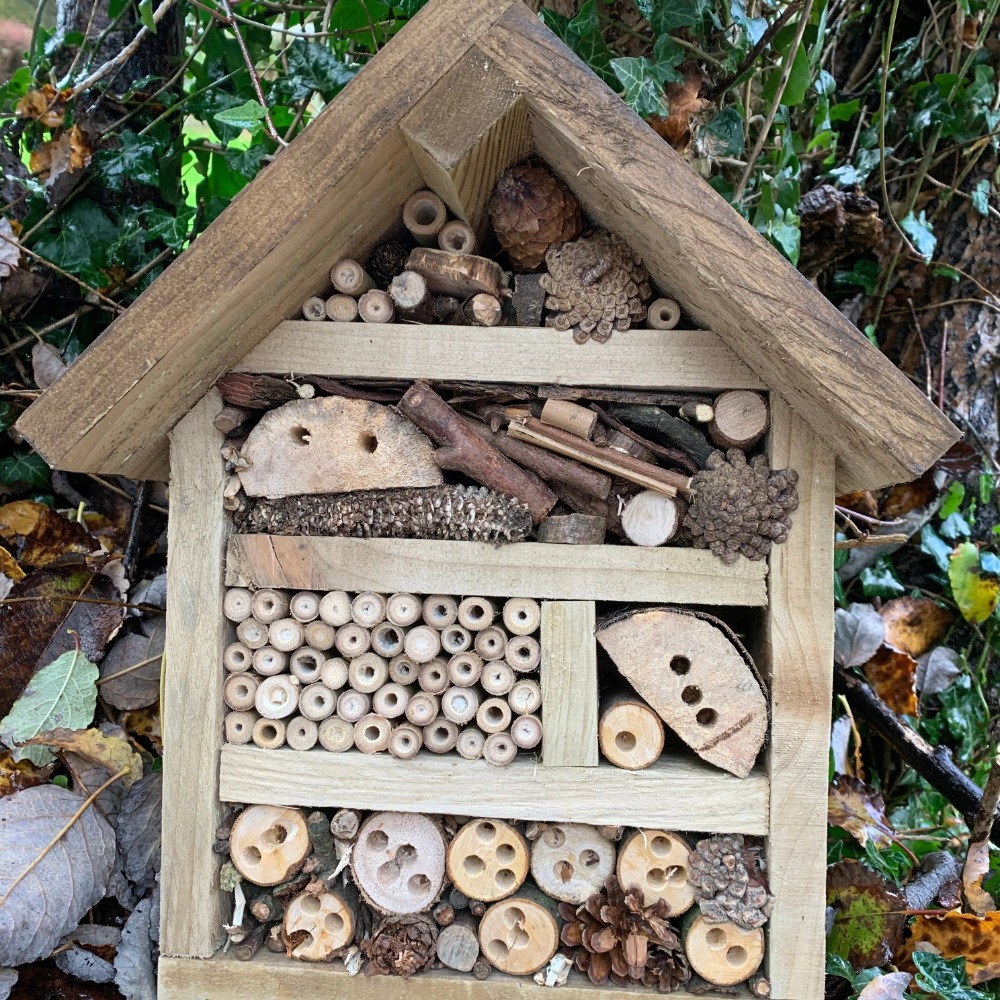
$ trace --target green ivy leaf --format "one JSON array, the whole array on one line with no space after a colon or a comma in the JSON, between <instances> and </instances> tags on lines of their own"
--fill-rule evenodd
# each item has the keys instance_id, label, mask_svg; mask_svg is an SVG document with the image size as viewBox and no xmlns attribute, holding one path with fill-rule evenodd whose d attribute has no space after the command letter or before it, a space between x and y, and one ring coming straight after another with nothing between
<instances>
[{"instance_id":1,"label":"green ivy leaf","mask_svg":"<svg viewBox=\"0 0 1000 1000\"><path fill-rule=\"evenodd\" d=\"M23 449L15 451L11 457L0 459L0 482L10 486L17 485L25 485L37 488L49 487L50 483L50 470L42 458L37 453Z\"/></svg>"},{"instance_id":2,"label":"green ivy leaf","mask_svg":"<svg viewBox=\"0 0 1000 1000\"><path fill-rule=\"evenodd\" d=\"M156 24L153 19L153 7L152 0L139 0L138 7L140 17L143 24L150 32L156 33Z\"/></svg>"},{"instance_id":3,"label":"green ivy leaf","mask_svg":"<svg viewBox=\"0 0 1000 1000\"><path fill-rule=\"evenodd\" d=\"M942 520L946 519L959 510L964 499L965 495L965 486L960 482L957 481L952 483L947 492L939 510L938 515Z\"/></svg>"},{"instance_id":4,"label":"green ivy leaf","mask_svg":"<svg viewBox=\"0 0 1000 1000\"><path fill-rule=\"evenodd\" d=\"M99 170L108 187L115 191L122 191L126 180L135 183L150 186L158 186L160 179L160 157L163 151L163 143L152 135L141 136L131 131L124 131L120 137L119 147L101 151L98 158Z\"/></svg>"},{"instance_id":5,"label":"green ivy leaf","mask_svg":"<svg viewBox=\"0 0 1000 1000\"><path fill-rule=\"evenodd\" d=\"M402 0L402 2L393 3L393 10L395 14L408 18L414 16L429 0Z\"/></svg>"},{"instance_id":6,"label":"green ivy leaf","mask_svg":"<svg viewBox=\"0 0 1000 1000\"><path fill-rule=\"evenodd\" d=\"M54 228L36 240L32 247L38 254L90 284L99 285L103 283L103 277L100 270L106 260L107 247L117 238L117 227L93 201L82 197L62 211L54 222Z\"/></svg>"},{"instance_id":7,"label":"green ivy leaf","mask_svg":"<svg viewBox=\"0 0 1000 1000\"><path fill-rule=\"evenodd\" d=\"M194 210L189 208L183 209L176 215L157 208L152 208L146 216L145 232L151 237L162 240L165 245L179 253L188 242Z\"/></svg>"},{"instance_id":8,"label":"green ivy leaf","mask_svg":"<svg viewBox=\"0 0 1000 1000\"><path fill-rule=\"evenodd\" d=\"M942 540L930 525L925 525L921 531L921 551L931 556L941 572L947 573L949 569L952 547Z\"/></svg>"},{"instance_id":9,"label":"green ivy leaf","mask_svg":"<svg viewBox=\"0 0 1000 1000\"><path fill-rule=\"evenodd\" d=\"M663 101L662 86L657 77L654 65L645 57L623 57L610 60L610 65L624 89L625 100L641 118L656 114L662 115L667 113Z\"/></svg>"},{"instance_id":10,"label":"green ivy leaf","mask_svg":"<svg viewBox=\"0 0 1000 1000\"><path fill-rule=\"evenodd\" d=\"M656 33L663 34L669 33L679 28L696 25L702 20L703 12L702 4L695 0L653 0L649 5L651 9L647 17Z\"/></svg>"},{"instance_id":11,"label":"green ivy leaf","mask_svg":"<svg viewBox=\"0 0 1000 1000\"><path fill-rule=\"evenodd\" d=\"M13 406L10 403L0 402L0 433L12 425L15 419L15 414Z\"/></svg>"},{"instance_id":12,"label":"green ivy leaf","mask_svg":"<svg viewBox=\"0 0 1000 1000\"><path fill-rule=\"evenodd\" d=\"M870 258L859 258L854 264L850 271L836 271L834 275L834 285L841 288L857 286L862 288L867 295L874 295L880 270L878 262Z\"/></svg>"},{"instance_id":13,"label":"green ivy leaf","mask_svg":"<svg viewBox=\"0 0 1000 1000\"><path fill-rule=\"evenodd\" d=\"M284 99L294 103L303 100L316 91L328 101L349 82L357 72L358 67L347 65L325 45L318 42L296 41L288 52L289 72L278 81L274 91Z\"/></svg>"},{"instance_id":14,"label":"green ivy leaf","mask_svg":"<svg viewBox=\"0 0 1000 1000\"><path fill-rule=\"evenodd\" d=\"M734 107L729 107L721 111L702 127L698 133L702 146L707 154L716 158L726 156L733 157L742 155L744 148L744 127L742 114Z\"/></svg>"},{"instance_id":15,"label":"green ivy leaf","mask_svg":"<svg viewBox=\"0 0 1000 1000\"><path fill-rule=\"evenodd\" d=\"M892 597L905 593L906 588L899 580L889 560L883 556L878 559L874 565L863 570L859 577L865 596Z\"/></svg>"},{"instance_id":16,"label":"green ivy leaf","mask_svg":"<svg viewBox=\"0 0 1000 1000\"><path fill-rule=\"evenodd\" d=\"M972 192L971 199L973 206L980 215L987 216L989 208L990 182L987 178L982 178L976 184Z\"/></svg>"},{"instance_id":17,"label":"green ivy leaf","mask_svg":"<svg viewBox=\"0 0 1000 1000\"><path fill-rule=\"evenodd\" d=\"M920 989L943 1000L983 1000L984 994L970 986L967 976L965 957L959 957L948 961L941 956L928 952L914 951L911 959L917 970L915 982Z\"/></svg>"},{"instance_id":18,"label":"green ivy leaf","mask_svg":"<svg viewBox=\"0 0 1000 1000\"><path fill-rule=\"evenodd\" d=\"M828 953L826 959L826 974L839 977L845 979L853 985L854 979L854 970L848 961L840 955L832 953Z\"/></svg>"},{"instance_id":19,"label":"green ivy leaf","mask_svg":"<svg viewBox=\"0 0 1000 1000\"><path fill-rule=\"evenodd\" d=\"M240 130L248 130L252 135L261 131L266 110L257 100L249 100L241 105L217 112L212 116L216 121L223 125Z\"/></svg>"},{"instance_id":20,"label":"green ivy leaf","mask_svg":"<svg viewBox=\"0 0 1000 1000\"><path fill-rule=\"evenodd\" d=\"M932 258L936 245L936 238L931 225L927 220L925 211L923 209L917 217L912 211L900 221L900 225L903 230L910 238L916 250L927 259Z\"/></svg>"},{"instance_id":21,"label":"green ivy leaf","mask_svg":"<svg viewBox=\"0 0 1000 1000\"><path fill-rule=\"evenodd\" d=\"M227 148L222 155L230 168L249 180L253 179L259 171L263 158L267 154L267 150L263 144L255 143L244 149L232 147Z\"/></svg>"}]
</instances>

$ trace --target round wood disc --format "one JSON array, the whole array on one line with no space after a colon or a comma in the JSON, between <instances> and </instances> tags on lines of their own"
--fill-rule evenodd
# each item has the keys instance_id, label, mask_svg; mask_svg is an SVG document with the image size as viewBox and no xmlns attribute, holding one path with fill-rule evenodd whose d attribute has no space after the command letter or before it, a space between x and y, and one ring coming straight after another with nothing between
<instances>
[{"instance_id":1,"label":"round wood disc","mask_svg":"<svg viewBox=\"0 0 1000 1000\"><path fill-rule=\"evenodd\" d=\"M499 902L490 907L482 917L479 928L480 947L487 960L500 971L512 975L531 975L546 965L555 953L559 943L559 933L556 919L550 911L538 903L522 897L514 897Z\"/></svg>"},{"instance_id":2,"label":"round wood disc","mask_svg":"<svg viewBox=\"0 0 1000 1000\"><path fill-rule=\"evenodd\" d=\"M590 895L602 888L606 879L615 869L615 846L592 825L568 824L548 824L531 845L531 871L536 883L548 895L559 900L577 904L585 902Z\"/></svg>"},{"instance_id":3,"label":"round wood disc","mask_svg":"<svg viewBox=\"0 0 1000 1000\"><path fill-rule=\"evenodd\" d=\"M694 904L694 890L687 880L689 866L688 861L690 847L680 836L670 832L653 829L634 832L620 847L617 865L617 877L625 888L636 884L642 889L646 906L652 905L657 899L665 900L673 917L686 912Z\"/></svg>"},{"instance_id":4,"label":"round wood disc","mask_svg":"<svg viewBox=\"0 0 1000 1000\"><path fill-rule=\"evenodd\" d=\"M245 878L260 886L275 885L286 880L300 868L311 848L305 818L300 810L266 805L255 805L247 808L240 814L233 825L230 836L230 851L232 862Z\"/></svg>"},{"instance_id":5,"label":"round wood disc","mask_svg":"<svg viewBox=\"0 0 1000 1000\"><path fill-rule=\"evenodd\" d=\"M354 937L355 919L353 911L338 894L328 891L316 895L305 891L292 899L286 908L283 920L283 930L285 939L291 947L289 953L291 957L309 961L330 961L338 950L350 944ZM294 943L298 937L303 937L298 943Z\"/></svg>"},{"instance_id":6,"label":"round wood disc","mask_svg":"<svg viewBox=\"0 0 1000 1000\"><path fill-rule=\"evenodd\" d=\"M510 895L524 883L529 867L529 853L526 841L518 831L503 821L476 819L463 826L449 844L447 855L447 869L449 878L459 890L471 899L492 902Z\"/></svg>"},{"instance_id":7,"label":"round wood disc","mask_svg":"<svg viewBox=\"0 0 1000 1000\"><path fill-rule=\"evenodd\" d=\"M708 924L700 914L685 928L684 949L692 968L696 973L714 985L729 986L744 982L760 967L764 952L764 933L762 928L745 929L733 923Z\"/></svg>"}]
</instances>

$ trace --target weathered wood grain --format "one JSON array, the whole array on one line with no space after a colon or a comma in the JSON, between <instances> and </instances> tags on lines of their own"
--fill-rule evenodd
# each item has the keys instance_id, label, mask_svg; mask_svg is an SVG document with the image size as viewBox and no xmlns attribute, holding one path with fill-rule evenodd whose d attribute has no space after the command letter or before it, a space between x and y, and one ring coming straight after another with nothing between
<instances>
[{"instance_id":1,"label":"weathered wood grain","mask_svg":"<svg viewBox=\"0 0 1000 1000\"><path fill-rule=\"evenodd\" d=\"M728 567L706 550L612 546L566 546L527 542L500 546L471 542L252 535L234 535L230 541L226 570L227 584L299 589L464 594L511 597L524 596L526 589L534 599L652 601L709 605L762 606L766 603L766 563L741 559Z\"/></svg>"}]
</instances>

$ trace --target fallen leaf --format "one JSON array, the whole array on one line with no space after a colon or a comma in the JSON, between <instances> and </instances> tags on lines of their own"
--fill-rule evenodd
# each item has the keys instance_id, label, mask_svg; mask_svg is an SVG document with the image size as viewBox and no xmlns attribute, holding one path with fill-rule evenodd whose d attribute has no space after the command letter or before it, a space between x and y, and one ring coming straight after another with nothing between
<instances>
[{"instance_id":1,"label":"fallen leaf","mask_svg":"<svg viewBox=\"0 0 1000 1000\"><path fill-rule=\"evenodd\" d=\"M53 345L43 341L38 341L32 349L32 365L33 375L36 385L43 390L49 388L68 368L59 350Z\"/></svg>"},{"instance_id":2,"label":"fallen leaf","mask_svg":"<svg viewBox=\"0 0 1000 1000\"><path fill-rule=\"evenodd\" d=\"M127 793L122 803L118 823L118 847L123 860L123 873L136 887L140 895L151 889L154 885L160 868L161 844L162 771L154 771L135 783Z\"/></svg>"},{"instance_id":3,"label":"fallen leaf","mask_svg":"<svg viewBox=\"0 0 1000 1000\"><path fill-rule=\"evenodd\" d=\"M917 690L924 694L937 694L947 689L962 672L962 659L958 652L948 647L940 646L919 657L915 682Z\"/></svg>"},{"instance_id":4,"label":"fallen leaf","mask_svg":"<svg viewBox=\"0 0 1000 1000\"><path fill-rule=\"evenodd\" d=\"M878 848L889 847L893 840L893 831L885 815L885 804L881 794L859 779L846 774L836 774L830 785L828 796L828 823L848 831L863 847L870 841Z\"/></svg>"},{"instance_id":5,"label":"fallen leaf","mask_svg":"<svg viewBox=\"0 0 1000 1000\"><path fill-rule=\"evenodd\" d=\"M51 84L44 84L40 90L29 91L18 101L15 111L18 117L35 119L48 128L57 128L63 125L65 117L66 103L72 94L72 89L56 90Z\"/></svg>"},{"instance_id":6,"label":"fallen leaf","mask_svg":"<svg viewBox=\"0 0 1000 1000\"><path fill-rule=\"evenodd\" d=\"M20 564L31 569L41 569L51 565L83 565L87 556L101 551L100 543L94 540L83 526L61 515L46 505L27 500L21 500L0 507L0 536L12 543Z\"/></svg>"},{"instance_id":7,"label":"fallen leaf","mask_svg":"<svg viewBox=\"0 0 1000 1000\"><path fill-rule=\"evenodd\" d=\"M59 969L66 973L84 981L98 983L111 983L116 976L113 961L121 936L121 931L113 927L95 924L80 924L63 943L68 948L56 955L55 962Z\"/></svg>"},{"instance_id":8,"label":"fallen leaf","mask_svg":"<svg viewBox=\"0 0 1000 1000\"><path fill-rule=\"evenodd\" d=\"M837 663L845 667L860 666L872 658L882 645L885 639L885 622L872 604L853 603L846 609L837 609L835 613L835 637L834 658Z\"/></svg>"},{"instance_id":9,"label":"fallen leaf","mask_svg":"<svg viewBox=\"0 0 1000 1000\"><path fill-rule=\"evenodd\" d=\"M940 491L935 483L934 471L931 469L924 473L920 478L909 483L894 485L888 492L882 502L882 518L889 519L901 517L914 510L928 507L939 496Z\"/></svg>"},{"instance_id":10,"label":"fallen leaf","mask_svg":"<svg viewBox=\"0 0 1000 1000\"><path fill-rule=\"evenodd\" d=\"M882 606L880 613L885 623L885 642L915 658L921 656L937 644L946 632L953 619L953 615L929 598L898 597L887 602Z\"/></svg>"},{"instance_id":11,"label":"fallen leaf","mask_svg":"<svg viewBox=\"0 0 1000 1000\"><path fill-rule=\"evenodd\" d=\"M147 898L138 903L122 930L121 940L115 959L115 984L126 1000L156 1000L156 976L152 953L152 943L150 931L150 916L151 900Z\"/></svg>"},{"instance_id":12,"label":"fallen leaf","mask_svg":"<svg viewBox=\"0 0 1000 1000\"><path fill-rule=\"evenodd\" d=\"M830 745L833 758L833 767L835 774L847 775L853 773L848 757L849 744L853 728L850 717L844 714L832 723Z\"/></svg>"},{"instance_id":13,"label":"fallen leaf","mask_svg":"<svg viewBox=\"0 0 1000 1000\"><path fill-rule=\"evenodd\" d=\"M698 96L704 79L703 74L695 62L687 62L680 69L684 79L681 83L668 83L664 88L664 97L670 112L668 116L653 115L648 120L649 125L674 148L680 150L686 148L691 138L691 117L710 106L712 102Z\"/></svg>"},{"instance_id":14,"label":"fallen leaf","mask_svg":"<svg viewBox=\"0 0 1000 1000\"><path fill-rule=\"evenodd\" d=\"M109 776L108 771L101 765L71 752L64 752L62 760L73 779L72 789L87 798L107 781ZM113 828L117 829L117 823L120 806L126 790L119 780L99 792L94 804ZM119 728L109 724L102 724L102 728L106 728L113 732Z\"/></svg>"},{"instance_id":15,"label":"fallen leaf","mask_svg":"<svg viewBox=\"0 0 1000 1000\"><path fill-rule=\"evenodd\" d=\"M152 705L141 709L123 712L120 717L120 722L132 739L141 738L148 740L155 749L162 751L162 736L159 703L157 702Z\"/></svg>"},{"instance_id":16,"label":"fallen leaf","mask_svg":"<svg viewBox=\"0 0 1000 1000\"><path fill-rule=\"evenodd\" d=\"M0 269L0 279L6 279L19 266L21 253L18 236L10 220L3 217L0 221Z\"/></svg>"},{"instance_id":17,"label":"fallen leaf","mask_svg":"<svg viewBox=\"0 0 1000 1000\"><path fill-rule=\"evenodd\" d=\"M844 860L830 866L827 873L827 905L835 910L835 919L827 940L827 954L838 954L858 970L886 964L902 944L907 906L905 896L895 885L855 860Z\"/></svg>"},{"instance_id":18,"label":"fallen leaf","mask_svg":"<svg viewBox=\"0 0 1000 1000\"><path fill-rule=\"evenodd\" d=\"M915 683L917 668L917 663L909 654L884 644L879 650L864 666L864 672L875 691L896 714L915 716L919 714L919 709Z\"/></svg>"},{"instance_id":19,"label":"fallen leaf","mask_svg":"<svg viewBox=\"0 0 1000 1000\"><path fill-rule=\"evenodd\" d=\"M109 704L118 709L136 709L150 705L159 698L161 663L165 640L165 617L154 619L147 619L142 624L143 631L120 636L110 648L101 665L101 680L99 684L102 696Z\"/></svg>"},{"instance_id":20,"label":"fallen leaf","mask_svg":"<svg viewBox=\"0 0 1000 1000\"><path fill-rule=\"evenodd\" d=\"M871 518L878 518L878 504L873 494L869 491L857 491L836 497L836 505Z\"/></svg>"},{"instance_id":21,"label":"fallen leaf","mask_svg":"<svg viewBox=\"0 0 1000 1000\"><path fill-rule=\"evenodd\" d=\"M939 916L919 915L914 918L904 956L910 957L924 945L929 945L946 960L964 957L970 984L975 984L1000 977L1000 911L989 912L982 917L972 914L950 911Z\"/></svg>"},{"instance_id":22,"label":"fallen leaf","mask_svg":"<svg viewBox=\"0 0 1000 1000\"><path fill-rule=\"evenodd\" d=\"M938 459L933 468L943 469L955 476L964 476L981 469L982 458L979 450L965 441L959 441L952 445L946 453Z\"/></svg>"},{"instance_id":23,"label":"fallen leaf","mask_svg":"<svg viewBox=\"0 0 1000 1000\"><path fill-rule=\"evenodd\" d=\"M905 997L907 988L914 977L907 972L895 972L881 975L869 981L858 995L858 1000L901 1000Z\"/></svg>"},{"instance_id":24,"label":"fallen leaf","mask_svg":"<svg viewBox=\"0 0 1000 1000\"><path fill-rule=\"evenodd\" d=\"M41 746L64 751L70 751L103 768L107 773L106 778L127 768L120 781L127 788L143 777L143 759L133 750L127 741L117 736L107 736L97 728L81 729L56 728L39 734L24 744L30 746Z\"/></svg>"},{"instance_id":25,"label":"fallen leaf","mask_svg":"<svg viewBox=\"0 0 1000 1000\"><path fill-rule=\"evenodd\" d=\"M954 597L964 618L969 622L976 623L984 621L993 613L1000 595L1000 581L997 577L982 570L979 553L975 545L970 542L963 542L956 547L951 556L948 573Z\"/></svg>"},{"instance_id":26,"label":"fallen leaf","mask_svg":"<svg viewBox=\"0 0 1000 1000\"><path fill-rule=\"evenodd\" d=\"M26 574L17 562L13 555L5 548L0 545L0 574L15 582L23 580Z\"/></svg>"},{"instance_id":27,"label":"fallen leaf","mask_svg":"<svg viewBox=\"0 0 1000 1000\"><path fill-rule=\"evenodd\" d=\"M18 970L9 968L0 968L0 1000L7 1000L11 991L18 980Z\"/></svg>"},{"instance_id":28,"label":"fallen leaf","mask_svg":"<svg viewBox=\"0 0 1000 1000\"><path fill-rule=\"evenodd\" d=\"M15 966L48 956L62 937L76 927L85 913L104 896L115 859L115 834L108 824L93 807L86 809L27 875L14 884L77 812L85 800L73 793L50 784L24 790L0 801L0 826L5 834L0 840L0 899L7 897L0 909L0 965Z\"/></svg>"},{"instance_id":29,"label":"fallen leaf","mask_svg":"<svg viewBox=\"0 0 1000 1000\"><path fill-rule=\"evenodd\" d=\"M996 902L983 887L983 879L990 872L989 838L969 845L963 869L962 878L963 892L969 907L976 916L985 917L987 913L996 910Z\"/></svg>"},{"instance_id":30,"label":"fallen leaf","mask_svg":"<svg viewBox=\"0 0 1000 1000\"><path fill-rule=\"evenodd\" d=\"M30 760L16 761L9 752L2 752L0 756L0 798L13 794L24 789L46 783L51 777L52 767L37 768Z\"/></svg>"}]
</instances>

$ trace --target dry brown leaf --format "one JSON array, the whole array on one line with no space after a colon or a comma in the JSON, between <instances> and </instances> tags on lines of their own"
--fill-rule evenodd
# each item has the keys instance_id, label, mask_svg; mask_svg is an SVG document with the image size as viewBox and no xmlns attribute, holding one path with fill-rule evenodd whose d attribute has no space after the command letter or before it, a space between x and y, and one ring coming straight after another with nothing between
<instances>
[{"instance_id":1,"label":"dry brown leaf","mask_svg":"<svg viewBox=\"0 0 1000 1000\"><path fill-rule=\"evenodd\" d=\"M57 128L63 125L65 119L66 103L72 93L72 89L56 90L51 84L44 84L40 90L30 91L19 100L15 110L18 117L35 119L48 128Z\"/></svg>"},{"instance_id":2,"label":"dry brown leaf","mask_svg":"<svg viewBox=\"0 0 1000 1000\"><path fill-rule=\"evenodd\" d=\"M6 576L12 581L17 582L25 578L25 572L19 565L11 553L5 548L0 545L0 575Z\"/></svg>"},{"instance_id":3,"label":"dry brown leaf","mask_svg":"<svg viewBox=\"0 0 1000 1000\"><path fill-rule=\"evenodd\" d=\"M880 612L885 623L885 643L917 659L938 644L953 620L953 615L929 598L915 598L906 596L893 599L884 604Z\"/></svg>"},{"instance_id":4,"label":"dry brown leaf","mask_svg":"<svg viewBox=\"0 0 1000 1000\"><path fill-rule=\"evenodd\" d=\"M933 469L924 473L920 478L909 483L895 485L885 495L882 506L882 518L889 519L901 517L913 510L927 507L937 498L940 492L934 481Z\"/></svg>"},{"instance_id":5,"label":"dry brown leaf","mask_svg":"<svg viewBox=\"0 0 1000 1000\"><path fill-rule=\"evenodd\" d=\"M141 757L135 753L127 742L119 737L106 735L96 728L77 730L58 728L40 734L23 744L44 746L57 750L73 752L105 769L110 776L128 767L128 772L121 779L124 786L129 787L143 776L143 766Z\"/></svg>"},{"instance_id":6,"label":"dry brown leaf","mask_svg":"<svg viewBox=\"0 0 1000 1000\"><path fill-rule=\"evenodd\" d=\"M43 390L49 388L68 368L59 350L53 345L43 341L37 341L32 349L32 367L33 375L36 385Z\"/></svg>"},{"instance_id":7,"label":"dry brown leaf","mask_svg":"<svg viewBox=\"0 0 1000 1000\"><path fill-rule=\"evenodd\" d=\"M43 784L48 781L54 766L38 767L29 760L15 761L9 752L0 753L0 799L23 789Z\"/></svg>"},{"instance_id":8,"label":"dry brown leaf","mask_svg":"<svg viewBox=\"0 0 1000 1000\"><path fill-rule=\"evenodd\" d=\"M905 957L909 958L915 950L925 950L920 945L927 945L948 960L960 957L966 958L966 968L970 984L974 985L991 979L1000 978L1000 912L992 911L982 917L950 910L941 916L917 915L911 927L911 936L906 945Z\"/></svg>"},{"instance_id":9,"label":"dry brown leaf","mask_svg":"<svg viewBox=\"0 0 1000 1000\"><path fill-rule=\"evenodd\" d=\"M863 846L870 841L878 848L888 847L893 842L893 831L885 816L885 804L882 795L859 779L843 774L836 774L830 785L828 799L828 822L849 832Z\"/></svg>"},{"instance_id":10,"label":"dry brown leaf","mask_svg":"<svg viewBox=\"0 0 1000 1000\"><path fill-rule=\"evenodd\" d=\"M878 504L874 495L869 491L857 491L836 497L837 506L845 508L850 511L874 518L878 518Z\"/></svg>"},{"instance_id":11,"label":"dry brown leaf","mask_svg":"<svg viewBox=\"0 0 1000 1000\"><path fill-rule=\"evenodd\" d=\"M121 713L120 723L125 730L133 739L141 737L148 740L156 750L162 750L161 719L158 702L147 707Z\"/></svg>"},{"instance_id":12,"label":"dry brown leaf","mask_svg":"<svg viewBox=\"0 0 1000 1000\"><path fill-rule=\"evenodd\" d=\"M919 712L915 681L918 664L909 654L884 644L878 651L864 666L864 673L876 692L891 709L898 714L916 716Z\"/></svg>"},{"instance_id":13,"label":"dry brown leaf","mask_svg":"<svg viewBox=\"0 0 1000 1000\"><path fill-rule=\"evenodd\" d=\"M982 917L996 909L996 903L990 894L983 889L982 880L989 872L990 867L989 846L989 837L985 840L970 844L963 869L962 880L964 894L969 906L975 915Z\"/></svg>"},{"instance_id":14,"label":"dry brown leaf","mask_svg":"<svg viewBox=\"0 0 1000 1000\"><path fill-rule=\"evenodd\" d=\"M703 74L695 62L687 62L681 68L681 72L684 77L683 83L668 83L664 88L664 96L670 111L668 116L651 116L648 120L651 127L673 147L678 150L686 148L691 138L691 117L709 107L711 102L698 96L704 79Z\"/></svg>"},{"instance_id":15,"label":"dry brown leaf","mask_svg":"<svg viewBox=\"0 0 1000 1000\"><path fill-rule=\"evenodd\" d=\"M63 176L81 171L87 166L94 151L86 135L78 126L74 125L68 131L32 150L29 160L29 167L33 174L46 181L46 185L50 188Z\"/></svg>"},{"instance_id":16,"label":"dry brown leaf","mask_svg":"<svg viewBox=\"0 0 1000 1000\"><path fill-rule=\"evenodd\" d=\"M0 507L0 537L14 544L18 562L27 568L40 569L48 566L84 564L86 556L100 551L101 546L89 534L83 526L62 516L47 506L33 501L21 500Z\"/></svg>"}]
</instances>

